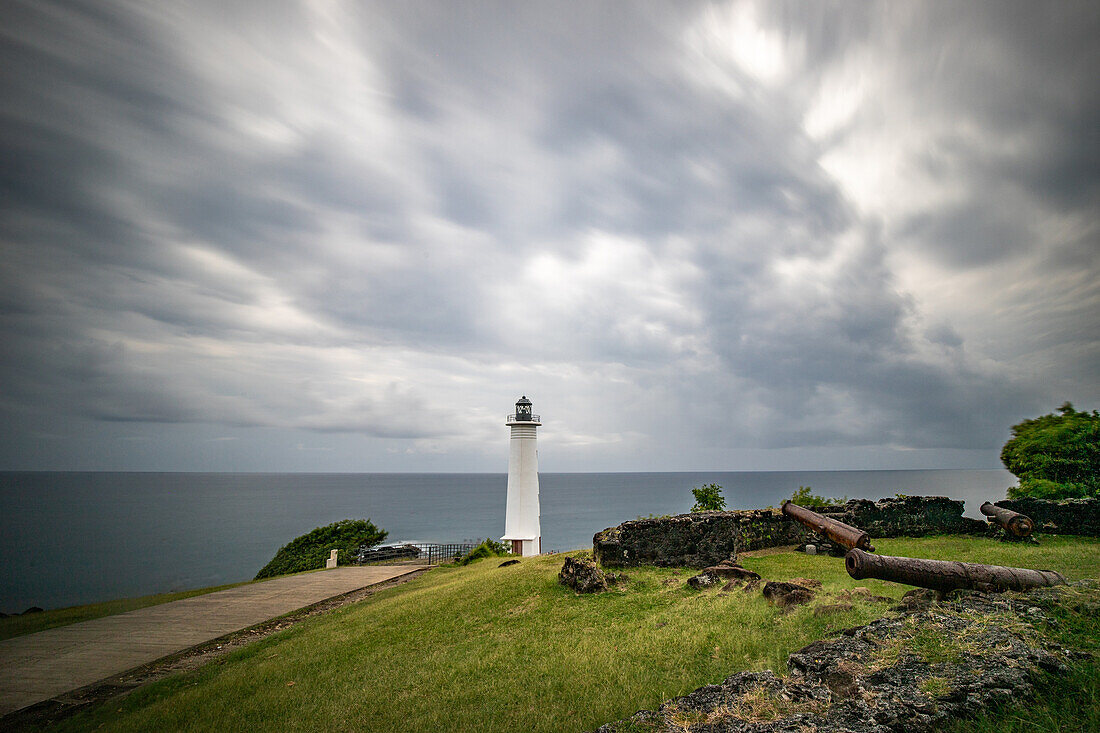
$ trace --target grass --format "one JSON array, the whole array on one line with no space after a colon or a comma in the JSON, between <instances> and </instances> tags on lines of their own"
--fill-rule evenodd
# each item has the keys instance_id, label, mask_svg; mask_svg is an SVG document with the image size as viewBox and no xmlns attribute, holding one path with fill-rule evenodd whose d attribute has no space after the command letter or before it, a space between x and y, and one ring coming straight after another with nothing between
<instances>
[{"instance_id":1,"label":"grass","mask_svg":"<svg viewBox=\"0 0 1100 733\"><path fill-rule=\"evenodd\" d=\"M816 602L786 614L768 605L759 593L693 591L683 584L691 571L653 568L626 569L629 580L604 595L578 596L556 583L562 556L530 558L504 569L492 558L464 567L440 567L412 581L326 615L311 618L192 672L160 681L62 722L50 730L260 730L545 731L590 730L742 670L785 669L786 655L831 631L868 622L882 615L886 606L852 596L852 610L815 617L816 606L836 603L839 593L862 584L874 593L899 598L909 587L872 580L857 582L847 576L839 559L788 552L744 558L744 565L773 580L807 576L824 581ZM881 541L881 553L966 559L1056 569L1072 578L1100 576L1100 540L1048 538L1039 547L1007 545L985 539L944 537Z\"/></svg>"}]
</instances>

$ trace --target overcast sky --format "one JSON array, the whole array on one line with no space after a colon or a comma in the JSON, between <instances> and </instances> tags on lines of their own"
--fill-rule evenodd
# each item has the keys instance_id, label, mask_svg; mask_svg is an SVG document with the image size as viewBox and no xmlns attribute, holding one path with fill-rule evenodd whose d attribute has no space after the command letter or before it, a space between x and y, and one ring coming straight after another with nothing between
<instances>
[{"instance_id":1,"label":"overcast sky","mask_svg":"<svg viewBox=\"0 0 1100 733\"><path fill-rule=\"evenodd\" d=\"M1100 9L1095 2L602 3L350 2L8 2L0 16L0 468L255 471L506 471L509 410L524 393L542 416L540 460L543 471L995 467L1010 425L1071 400L1080 410L1100 407Z\"/></svg>"}]
</instances>

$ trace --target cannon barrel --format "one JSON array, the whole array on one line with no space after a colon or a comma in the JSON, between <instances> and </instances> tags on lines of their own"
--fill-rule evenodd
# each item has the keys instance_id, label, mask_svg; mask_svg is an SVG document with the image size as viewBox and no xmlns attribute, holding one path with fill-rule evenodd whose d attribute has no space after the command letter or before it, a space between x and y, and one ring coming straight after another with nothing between
<instances>
[{"instance_id":1,"label":"cannon barrel","mask_svg":"<svg viewBox=\"0 0 1100 733\"><path fill-rule=\"evenodd\" d=\"M994 522L1013 535L1021 538L1030 536L1034 528L1034 521L1025 515L1008 509L996 506L989 502L984 502L979 508L980 512L989 517L989 521Z\"/></svg>"},{"instance_id":2,"label":"cannon barrel","mask_svg":"<svg viewBox=\"0 0 1100 733\"><path fill-rule=\"evenodd\" d=\"M798 521L815 532L849 549L858 548L873 552L874 548L870 545L870 539L867 533L842 522L821 515L806 508L797 505L788 500L783 504L781 509L784 514Z\"/></svg>"},{"instance_id":3,"label":"cannon barrel","mask_svg":"<svg viewBox=\"0 0 1100 733\"><path fill-rule=\"evenodd\" d=\"M845 556L845 566L850 576L855 579L874 578L942 591L957 589L971 589L989 591L1020 590L1065 584L1065 578L1055 571L1030 569L960 562L899 557L870 554L859 549L852 549Z\"/></svg>"}]
</instances>

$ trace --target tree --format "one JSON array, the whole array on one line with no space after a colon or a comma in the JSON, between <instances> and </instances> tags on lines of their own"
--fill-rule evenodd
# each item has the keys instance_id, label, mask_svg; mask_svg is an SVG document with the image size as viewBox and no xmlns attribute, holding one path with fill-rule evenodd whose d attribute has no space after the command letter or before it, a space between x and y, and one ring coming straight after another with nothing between
<instances>
[{"instance_id":1,"label":"tree","mask_svg":"<svg viewBox=\"0 0 1100 733\"><path fill-rule=\"evenodd\" d=\"M805 508L816 509L842 505L847 502L847 497L840 498L832 497L824 497L813 494L810 486L801 486L795 491L790 498L791 502L797 505Z\"/></svg>"},{"instance_id":2,"label":"tree","mask_svg":"<svg viewBox=\"0 0 1100 733\"><path fill-rule=\"evenodd\" d=\"M314 569L323 568L331 549L338 549L338 564L345 564L361 545L373 546L384 540L389 533L375 526L369 519L363 520L344 519L324 527L317 528L304 535L297 537L278 551L272 560L256 574L257 579Z\"/></svg>"},{"instance_id":3,"label":"tree","mask_svg":"<svg viewBox=\"0 0 1100 733\"><path fill-rule=\"evenodd\" d=\"M721 486L714 483L691 489L696 501L690 512L713 511L719 511L725 509L725 500L721 494Z\"/></svg>"},{"instance_id":4,"label":"tree","mask_svg":"<svg viewBox=\"0 0 1100 733\"><path fill-rule=\"evenodd\" d=\"M1019 485L1008 490L1009 498L1032 497L1050 499L1085 497L1100 497L1100 414L1095 409L1091 413L1075 411L1071 403L1065 402L1057 412L1026 420L1011 427L1013 437L1005 444L1001 452L1001 459L1006 468L1019 478Z\"/></svg>"}]
</instances>

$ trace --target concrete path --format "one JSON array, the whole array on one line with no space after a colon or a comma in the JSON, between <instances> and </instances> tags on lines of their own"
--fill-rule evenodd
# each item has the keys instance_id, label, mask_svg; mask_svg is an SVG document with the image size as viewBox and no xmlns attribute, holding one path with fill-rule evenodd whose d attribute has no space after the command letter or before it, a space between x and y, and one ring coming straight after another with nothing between
<instances>
[{"instance_id":1,"label":"concrete path","mask_svg":"<svg viewBox=\"0 0 1100 733\"><path fill-rule=\"evenodd\" d=\"M228 634L333 597L424 569L420 566L349 566L314 573L278 578L0 641L0 715L4 715Z\"/></svg>"}]
</instances>

